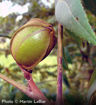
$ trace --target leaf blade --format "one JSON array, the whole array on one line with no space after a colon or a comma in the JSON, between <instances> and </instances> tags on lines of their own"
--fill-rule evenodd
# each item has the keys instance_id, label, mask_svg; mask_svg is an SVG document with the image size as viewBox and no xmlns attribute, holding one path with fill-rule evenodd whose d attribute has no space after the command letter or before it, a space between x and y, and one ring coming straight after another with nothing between
<instances>
[{"instance_id":1,"label":"leaf blade","mask_svg":"<svg viewBox=\"0 0 96 105\"><path fill-rule=\"evenodd\" d=\"M80 0L68 0L70 1L66 0L60 0L59 2L58 0L55 10L55 14L57 21L59 21L60 24L63 24L64 27L74 33L80 38L82 38L88 41L88 42L93 44L96 45L96 38L95 34L91 28L88 22L87 16L86 15L84 11L81 3ZM79 13L78 12L79 10L82 14L82 15Z\"/></svg>"}]
</instances>

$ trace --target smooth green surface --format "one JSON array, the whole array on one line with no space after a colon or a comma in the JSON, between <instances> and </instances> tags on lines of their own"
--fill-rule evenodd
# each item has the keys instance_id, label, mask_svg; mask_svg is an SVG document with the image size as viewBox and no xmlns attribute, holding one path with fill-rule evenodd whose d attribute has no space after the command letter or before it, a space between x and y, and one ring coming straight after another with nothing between
<instances>
[{"instance_id":1,"label":"smooth green surface","mask_svg":"<svg viewBox=\"0 0 96 105\"><path fill-rule=\"evenodd\" d=\"M14 38L14 42L12 39L12 49L15 49L11 51L13 52L11 53L15 54L16 50L22 43L27 37L27 35L29 35L37 31L41 31L39 30L43 28L41 27L40 26L38 30L38 27L34 26L31 27L29 27L25 28L21 31L16 34Z\"/></svg>"},{"instance_id":2,"label":"smooth green surface","mask_svg":"<svg viewBox=\"0 0 96 105\"><path fill-rule=\"evenodd\" d=\"M35 33L36 34L33 34L31 28L32 30L32 27L29 27L25 28L25 29L16 35L18 36L13 39L12 48L12 52L14 57L17 62L17 63L21 64L25 66L31 66L36 63L36 64L39 63L38 60L43 58L49 45L50 39L48 31L44 30L44 27L42 31L42 28L40 32L40 29L36 30ZM23 37L18 37L21 36ZM25 37L26 36L28 37Z\"/></svg>"},{"instance_id":3,"label":"smooth green surface","mask_svg":"<svg viewBox=\"0 0 96 105\"><path fill-rule=\"evenodd\" d=\"M91 28L88 22L88 20L83 8L81 3L80 0L59 0L56 6L55 11L56 19L62 24L63 24L64 27L72 32L80 38L84 38L83 39L88 41L88 42L96 45L96 38L95 34Z\"/></svg>"}]
</instances>

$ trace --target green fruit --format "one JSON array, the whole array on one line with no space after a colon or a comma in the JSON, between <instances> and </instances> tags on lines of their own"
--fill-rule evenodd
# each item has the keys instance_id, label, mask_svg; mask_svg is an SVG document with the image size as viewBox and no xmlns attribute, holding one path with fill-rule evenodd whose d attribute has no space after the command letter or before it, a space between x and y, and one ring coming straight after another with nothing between
<instances>
[{"instance_id":1,"label":"green fruit","mask_svg":"<svg viewBox=\"0 0 96 105\"><path fill-rule=\"evenodd\" d=\"M32 19L28 22L15 32L15 35L14 33L12 40L11 38L11 43L10 48L11 46L11 52L13 57L17 63L20 67L27 70L31 70L33 68L43 59L49 54L54 46L55 46L56 42L56 38L54 34L54 30L51 25L40 19L39 19L36 18Z\"/></svg>"}]
</instances>

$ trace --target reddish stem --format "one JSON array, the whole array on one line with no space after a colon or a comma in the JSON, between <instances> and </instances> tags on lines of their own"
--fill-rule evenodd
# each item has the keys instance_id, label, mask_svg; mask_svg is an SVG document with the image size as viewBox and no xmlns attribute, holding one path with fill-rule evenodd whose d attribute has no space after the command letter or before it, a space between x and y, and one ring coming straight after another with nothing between
<instances>
[{"instance_id":1,"label":"reddish stem","mask_svg":"<svg viewBox=\"0 0 96 105\"><path fill-rule=\"evenodd\" d=\"M49 101L40 90L36 85L33 80L32 77L31 73L30 73L26 71L21 68L22 72L23 70L24 76L27 80L28 82L28 91L27 89L28 93L30 89L30 93L31 91L34 95L34 99L39 100L45 101L44 105L45 104L46 105L50 105L51 103Z\"/></svg>"},{"instance_id":2,"label":"reddish stem","mask_svg":"<svg viewBox=\"0 0 96 105\"><path fill-rule=\"evenodd\" d=\"M63 70L62 63L63 51L62 46L63 32L63 26L59 24L58 25L58 58L57 56L58 69L57 82L57 105L62 105L62 72Z\"/></svg>"},{"instance_id":3,"label":"reddish stem","mask_svg":"<svg viewBox=\"0 0 96 105\"><path fill-rule=\"evenodd\" d=\"M0 78L1 78L9 83L17 88L31 98L36 100L40 100L43 101L45 105L51 105L51 102L50 104L47 98L46 98L36 85L32 79L32 77L30 73L26 71L21 69L24 73L24 77L27 79L28 83L28 87L26 87L26 86L16 82L16 81L13 80L7 77L0 73ZM46 102L44 102L44 101L45 101ZM52 103L52 105L53 105L53 104Z\"/></svg>"}]
</instances>

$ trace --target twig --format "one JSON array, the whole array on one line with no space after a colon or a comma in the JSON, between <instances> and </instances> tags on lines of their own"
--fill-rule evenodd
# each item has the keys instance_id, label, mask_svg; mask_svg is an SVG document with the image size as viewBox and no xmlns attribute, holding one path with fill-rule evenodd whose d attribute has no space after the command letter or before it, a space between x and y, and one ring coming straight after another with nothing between
<instances>
[{"instance_id":1,"label":"twig","mask_svg":"<svg viewBox=\"0 0 96 105\"><path fill-rule=\"evenodd\" d=\"M27 94L26 90L27 88L27 87L14 81L15 80L10 79L2 74L0 72L0 78L6 81L12 85L17 88L24 93ZM32 97L31 96L31 98L32 98Z\"/></svg>"},{"instance_id":2,"label":"twig","mask_svg":"<svg viewBox=\"0 0 96 105\"><path fill-rule=\"evenodd\" d=\"M28 86L27 88L26 86L16 82L14 80L10 79L2 74L0 72L0 78L6 81L12 85L17 88L28 96L33 99L35 99L39 100L40 98L37 99L36 94L35 95L34 91L32 91L28 90Z\"/></svg>"},{"instance_id":3,"label":"twig","mask_svg":"<svg viewBox=\"0 0 96 105\"><path fill-rule=\"evenodd\" d=\"M58 69L57 82L57 105L62 105L62 73L63 69L62 64L63 50L62 42L63 36L63 26L59 24L58 25L58 58L57 56Z\"/></svg>"},{"instance_id":4,"label":"twig","mask_svg":"<svg viewBox=\"0 0 96 105\"><path fill-rule=\"evenodd\" d=\"M30 92L34 93L34 98L37 100L41 100L46 102L43 104L47 105L51 105L51 103L49 101L40 90L36 85L33 80L31 75L32 74L24 70L19 66L23 72L24 73L24 77L27 79Z\"/></svg>"},{"instance_id":5,"label":"twig","mask_svg":"<svg viewBox=\"0 0 96 105\"><path fill-rule=\"evenodd\" d=\"M30 85L31 91L29 88L22 84L18 83L11 79L10 79L2 74L0 72L0 78L6 81L12 85L17 88L31 98L37 100L42 100L44 102L45 101L44 105L45 104L46 105L50 105L49 101L47 99L43 94L37 87L33 81L31 76L30 80L28 80L28 84ZM29 74L30 76L32 75L30 74Z\"/></svg>"}]
</instances>

